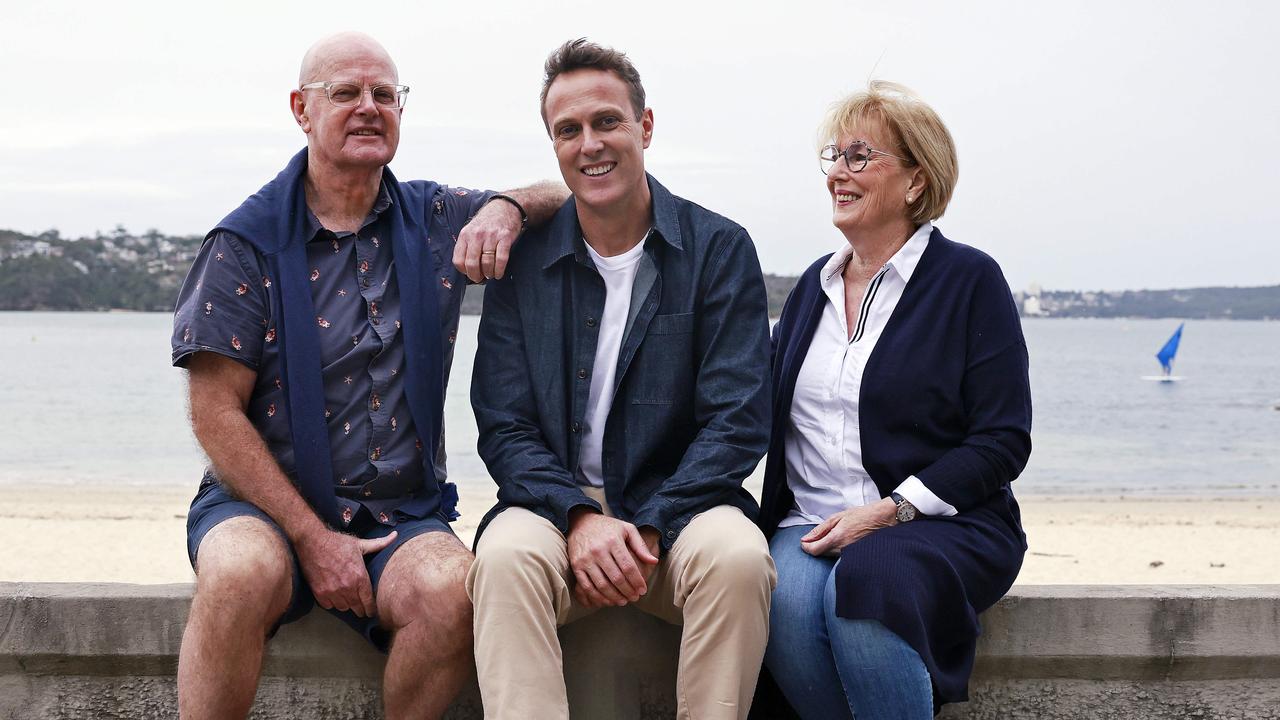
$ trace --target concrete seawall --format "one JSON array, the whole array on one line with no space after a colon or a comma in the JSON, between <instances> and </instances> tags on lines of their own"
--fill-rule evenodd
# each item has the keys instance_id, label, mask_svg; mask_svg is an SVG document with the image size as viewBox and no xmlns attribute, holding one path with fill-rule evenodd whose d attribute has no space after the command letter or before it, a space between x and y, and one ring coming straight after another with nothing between
<instances>
[{"instance_id":1,"label":"concrete seawall","mask_svg":"<svg viewBox=\"0 0 1280 720\"><path fill-rule=\"evenodd\" d=\"M1021 586L982 617L984 629L969 703L947 707L943 718L1248 718L1280 720L1280 585L1247 586ZM59 584L0 583L0 718L176 718L174 679L179 646L192 590L191 585ZM602 611L562 631L568 684L575 719L673 718L673 690L679 629L630 610ZM271 644L253 717L258 718L359 718L380 716L379 687L383 658L337 620L319 610L280 631ZM481 717L478 693L473 686L461 695L448 717L459 720Z\"/></svg>"}]
</instances>

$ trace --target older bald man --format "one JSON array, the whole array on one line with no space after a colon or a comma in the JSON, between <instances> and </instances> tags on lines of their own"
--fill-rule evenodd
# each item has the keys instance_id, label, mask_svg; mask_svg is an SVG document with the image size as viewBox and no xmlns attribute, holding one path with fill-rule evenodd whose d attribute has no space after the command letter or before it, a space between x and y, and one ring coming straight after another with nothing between
<instances>
[{"instance_id":1,"label":"older bald man","mask_svg":"<svg viewBox=\"0 0 1280 720\"><path fill-rule=\"evenodd\" d=\"M198 582L181 650L178 677L180 714L187 718L245 717L252 706L266 641L280 624L302 617L315 603L334 612L389 654L384 681L386 717L440 717L472 671L472 617L464 582L473 557L450 530L458 493L446 480L442 441L442 402L467 274L474 280L502 276L508 249L526 223L543 223L568 195L560 186L542 185L501 194L466 190L424 181L398 182L387 166L396 152L407 91L389 54L369 36L346 33L321 40L306 53L290 105L308 144L283 171L211 231L184 284L175 314L173 363L188 370L193 430L211 461L188 516L188 548Z\"/></svg>"}]
</instances>

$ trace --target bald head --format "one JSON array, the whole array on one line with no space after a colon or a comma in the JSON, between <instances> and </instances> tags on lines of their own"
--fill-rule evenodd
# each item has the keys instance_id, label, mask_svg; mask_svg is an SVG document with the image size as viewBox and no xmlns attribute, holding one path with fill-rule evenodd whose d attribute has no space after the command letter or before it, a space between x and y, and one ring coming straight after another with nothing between
<instances>
[{"instance_id":1,"label":"bald head","mask_svg":"<svg viewBox=\"0 0 1280 720\"><path fill-rule=\"evenodd\" d=\"M392 81L398 81L398 71L389 54L377 41L364 33L349 31L331 35L321 39L311 46L305 54L300 67L299 86L318 81L327 80L334 71L349 64L354 58L374 58L384 63L393 73Z\"/></svg>"},{"instance_id":2,"label":"bald head","mask_svg":"<svg viewBox=\"0 0 1280 720\"><path fill-rule=\"evenodd\" d=\"M378 171L392 160L398 145L402 107L387 99L384 91L375 96L374 88L398 84L398 71L387 51L374 39L362 33L344 32L320 39L306 52L300 68L299 87L290 92L290 106L295 120L307 137L309 156L309 172L354 172L357 176ZM345 93L339 101L330 96L331 86L302 89L314 83L338 83ZM362 88L364 92L354 99L355 88Z\"/></svg>"}]
</instances>

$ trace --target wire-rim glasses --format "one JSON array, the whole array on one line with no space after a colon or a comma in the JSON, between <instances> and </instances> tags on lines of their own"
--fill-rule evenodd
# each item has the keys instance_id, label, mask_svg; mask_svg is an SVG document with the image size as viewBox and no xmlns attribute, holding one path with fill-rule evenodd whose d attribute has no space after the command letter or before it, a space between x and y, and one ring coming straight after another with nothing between
<instances>
[{"instance_id":1,"label":"wire-rim glasses","mask_svg":"<svg viewBox=\"0 0 1280 720\"><path fill-rule=\"evenodd\" d=\"M850 173L858 173L865 169L872 155L883 155L897 159L905 163L912 164L912 161L890 153L872 148L863 140L854 140L845 148L841 150L835 145L827 145L820 152L819 157L821 170L825 176L842 156Z\"/></svg>"},{"instance_id":2,"label":"wire-rim glasses","mask_svg":"<svg viewBox=\"0 0 1280 720\"><path fill-rule=\"evenodd\" d=\"M403 109L410 88L406 85L392 84L378 84L366 89L358 84L349 82L317 81L300 86L300 90L324 89L327 98L334 106L343 108L356 106L360 103L365 92L369 93L375 104L385 109Z\"/></svg>"}]
</instances>

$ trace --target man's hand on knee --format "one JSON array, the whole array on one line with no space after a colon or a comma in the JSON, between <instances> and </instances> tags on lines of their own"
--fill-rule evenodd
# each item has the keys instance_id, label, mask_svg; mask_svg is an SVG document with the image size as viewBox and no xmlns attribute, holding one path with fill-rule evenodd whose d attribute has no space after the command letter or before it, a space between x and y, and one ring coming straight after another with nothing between
<instances>
[{"instance_id":1,"label":"man's hand on knee","mask_svg":"<svg viewBox=\"0 0 1280 720\"><path fill-rule=\"evenodd\" d=\"M325 609L349 610L362 617L372 617L377 614L371 584L364 560L364 555L382 550L393 542L396 536L394 531L385 537L367 540L333 531L326 528L296 543L301 569L318 604Z\"/></svg>"},{"instance_id":2,"label":"man's hand on knee","mask_svg":"<svg viewBox=\"0 0 1280 720\"><path fill-rule=\"evenodd\" d=\"M649 556L656 559L660 557L660 530L648 525L638 528L638 530ZM650 579L657 566L657 562L650 563L644 562L640 568L646 582Z\"/></svg>"},{"instance_id":3,"label":"man's hand on knee","mask_svg":"<svg viewBox=\"0 0 1280 720\"><path fill-rule=\"evenodd\" d=\"M568 560L576 578L575 595L578 602L587 607L622 606L640 599L647 591L646 579L650 569L658 563L658 559L649 549L639 530L632 524L584 509L578 510L572 519L567 542Z\"/></svg>"}]
</instances>

